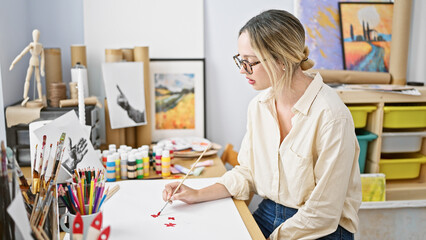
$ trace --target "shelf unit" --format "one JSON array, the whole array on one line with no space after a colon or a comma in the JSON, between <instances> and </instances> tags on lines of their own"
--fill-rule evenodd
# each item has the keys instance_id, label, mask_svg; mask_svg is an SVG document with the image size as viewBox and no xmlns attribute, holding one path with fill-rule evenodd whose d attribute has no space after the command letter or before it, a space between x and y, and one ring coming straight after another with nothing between
<instances>
[{"instance_id":1,"label":"shelf unit","mask_svg":"<svg viewBox=\"0 0 426 240\"><path fill-rule=\"evenodd\" d=\"M377 139L370 142L368 146L367 156L365 170L366 173L379 173L379 163L381 156L381 152L383 125L383 118L384 112L383 107L389 104L419 104L426 105L426 87L417 87L422 96L415 96L391 93L362 90L340 89L335 90L346 105L368 105L377 106L376 110L368 114L367 123L365 129L377 135ZM386 200L405 200L426 199L426 164L422 164L419 177L415 179L399 180L386 180ZM426 155L426 142L424 137L422 144L421 153Z\"/></svg>"}]
</instances>

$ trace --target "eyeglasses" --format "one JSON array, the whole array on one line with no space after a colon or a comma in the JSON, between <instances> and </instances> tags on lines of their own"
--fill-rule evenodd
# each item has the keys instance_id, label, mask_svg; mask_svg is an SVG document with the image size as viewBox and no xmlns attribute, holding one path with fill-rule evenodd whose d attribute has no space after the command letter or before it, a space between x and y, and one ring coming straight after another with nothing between
<instances>
[{"instance_id":1,"label":"eyeglasses","mask_svg":"<svg viewBox=\"0 0 426 240\"><path fill-rule=\"evenodd\" d=\"M251 63L246 60L243 60L239 58L240 54L236 54L238 55L233 56L233 58L238 68L241 69L242 66L249 75L253 74L253 70L252 67L262 62L258 61L254 62Z\"/></svg>"}]
</instances>

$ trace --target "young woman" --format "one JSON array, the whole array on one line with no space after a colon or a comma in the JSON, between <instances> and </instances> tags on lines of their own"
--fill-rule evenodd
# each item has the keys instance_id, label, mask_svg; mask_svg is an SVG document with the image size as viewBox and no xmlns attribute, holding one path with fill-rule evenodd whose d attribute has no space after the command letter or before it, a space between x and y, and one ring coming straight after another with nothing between
<instances>
[{"instance_id":1,"label":"young woman","mask_svg":"<svg viewBox=\"0 0 426 240\"><path fill-rule=\"evenodd\" d=\"M324 84L320 75L312 77L303 71L312 67L314 63L308 57L309 51L305 45L305 33L301 22L288 12L281 10L268 10L254 17L240 30L238 41L238 53L234 57L241 74L245 75L250 85L257 90L264 90L250 102L248 110L247 132L242 142L238 157L240 165L229 171L214 185L198 190L183 185L171 199L194 203L232 196L237 199L246 200L252 190L264 198L253 215L265 237L272 239L353 239L353 233L357 231L358 221L357 213L361 202L360 172L358 162L359 149L350 112L332 88ZM166 185L163 194L163 199L168 200L179 182L177 182Z\"/></svg>"}]
</instances>

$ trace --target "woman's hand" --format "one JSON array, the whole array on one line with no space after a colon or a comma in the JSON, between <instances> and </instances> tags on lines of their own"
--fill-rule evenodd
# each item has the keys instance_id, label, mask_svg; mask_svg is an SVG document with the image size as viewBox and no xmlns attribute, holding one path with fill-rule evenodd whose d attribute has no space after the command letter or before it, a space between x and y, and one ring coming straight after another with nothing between
<instances>
[{"instance_id":1,"label":"woman's hand","mask_svg":"<svg viewBox=\"0 0 426 240\"><path fill-rule=\"evenodd\" d=\"M171 202L175 200L179 200L189 204L200 202L199 194L199 190L193 189L183 184L180 187L176 193L172 196L171 196L180 183L181 182L173 182L168 184L166 184L162 194L164 202L165 201L170 200Z\"/></svg>"}]
</instances>

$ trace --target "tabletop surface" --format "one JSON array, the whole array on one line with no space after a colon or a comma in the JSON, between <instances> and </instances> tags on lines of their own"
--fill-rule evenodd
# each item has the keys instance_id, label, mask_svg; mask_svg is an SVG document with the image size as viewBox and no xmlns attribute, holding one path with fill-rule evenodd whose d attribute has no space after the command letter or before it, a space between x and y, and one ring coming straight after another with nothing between
<instances>
[{"instance_id":1,"label":"tabletop surface","mask_svg":"<svg viewBox=\"0 0 426 240\"><path fill-rule=\"evenodd\" d=\"M233 199L236 207L252 239L265 239L248 208L244 201L240 200ZM216 155L201 158L200 162L208 160L213 160L213 165L205 168L199 177L201 178L220 177L227 171L221 159ZM185 167L189 169L193 163L198 159L196 158L174 158L171 163L174 164L178 164ZM23 167L22 170L24 174L29 179L31 175L31 167ZM151 169L150 172L150 177L147 179L152 179L159 178L159 175L156 174L155 171ZM177 176L183 177L183 174L173 174L172 177ZM188 176L192 178L196 176Z\"/></svg>"}]
</instances>

